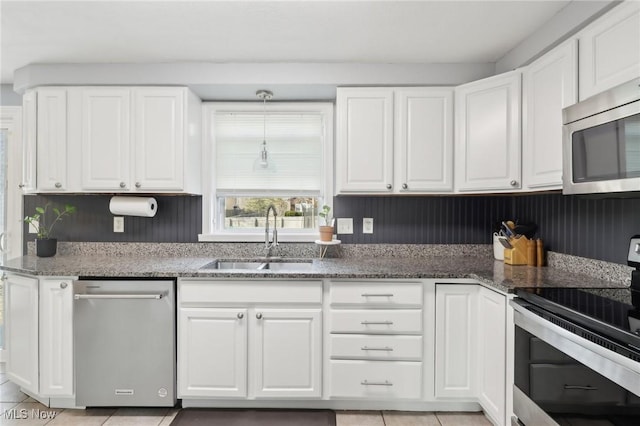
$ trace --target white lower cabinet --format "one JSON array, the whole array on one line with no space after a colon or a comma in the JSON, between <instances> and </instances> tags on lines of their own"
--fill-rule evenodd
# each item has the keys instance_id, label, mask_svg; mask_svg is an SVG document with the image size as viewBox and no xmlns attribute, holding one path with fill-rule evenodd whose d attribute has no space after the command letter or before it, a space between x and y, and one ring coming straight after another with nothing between
<instances>
[{"instance_id":1,"label":"white lower cabinet","mask_svg":"<svg viewBox=\"0 0 640 426\"><path fill-rule=\"evenodd\" d=\"M73 287L71 278L40 278L10 274L6 274L5 287L7 371L8 378L22 389L42 398L55 397L72 397L74 393L73 382L73 331L72 327L73 309Z\"/></svg>"},{"instance_id":2,"label":"white lower cabinet","mask_svg":"<svg viewBox=\"0 0 640 426\"><path fill-rule=\"evenodd\" d=\"M14 383L27 391L37 393L39 384L38 379L38 284L37 278L25 277L11 274L7 274L5 282L6 336L5 348L7 356L7 377Z\"/></svg>"},{"instance_id":3,"label":"white lower cabinet","mask_svg":"<svg viewBox=\"0 0 640 426\"><path fill-rule=\"evenodd\" d=\"M488 418L496 425L507 424L506 409L511 387L507 382L508 355L507 350L507 301L505 295L478 285L450 284L437 284L436 289L436 350L435 365L436 397L444 399L476 397Z\"/></svg>"},{"instance_id":4,"label":"white lower cabinet","mask_svg":"<svg viewBox=\"0 0 640 426\"><path fill-rule=\"evenodd\" d=\"M382 280L358 281L336 281L330 283L330 305L328 342L330 346L329 378L331 398L345 398L368 399L391 401L396 400L419 400L423 395L423 289L424 283L420 281Z\"/></svg>"},{"instance_id":5,"label":"white lower cabinet","mask_svg":"<svg viewBox=\"0 0 640 426\"><path fill-rule=\"evenodd\" d=\"M321 397L321 386L322 342L321 333L321 308L314 309L256 309L254 314L251 341L254 345L250 358L252 358L254 393L255 397Z\"/></svg>"},{"instance_id":6,"label":"white lower cabinet","mask_svg":"<svg viewBox=\"0 0 640 426\"><path fill-rule=\"evenodd\" d=\"M477 371L479 375L478 382L480 402L487 416L498 423L505 419L505 411L507 395L506 368L507 363L506 344L506 296L484 287L479 287L478 298L478 364Z\"/></svg>"},{"instance_id":7,"label":"white lower cabinet","mask_svg":"<svg viewBox=\"0 0 640 426\"><path fill-rule=\"evenodd\" d=\"M435 357L436 366L435 379L435 389L436 397L468 397L476 395L476 386L475 373L477 369L477 301L478 285L450 284L437 284L436 289L436 312Z\"/></svg>"},{"instance_id":8,"label":"white lower cabinet","mask_svg":"<svg viewBox=\"0 0 640 426\"><path fill-rule=\"evenodd\" d=\"M235 397L243 398L247 396L247 309L180 308L178 319L179 327L178 340L178 369L180 376L178 393L182 396Z\"/></svg>"},{"instance_id":9,"label":"white lower cabinet","mask_svg":"<svg viewBox=\"0 0 640 426\"><path fill-rule=\"evenodd\" d=\"M180 279L178 287L178 398L228 397L233 398L319 398L321 394L322 372L322 282L318 281L255 280L239 281L211 281ZM258 292L251 292L259 286ZM263 298L255 297L263 293Z\"/></svg>"}]
</instances>

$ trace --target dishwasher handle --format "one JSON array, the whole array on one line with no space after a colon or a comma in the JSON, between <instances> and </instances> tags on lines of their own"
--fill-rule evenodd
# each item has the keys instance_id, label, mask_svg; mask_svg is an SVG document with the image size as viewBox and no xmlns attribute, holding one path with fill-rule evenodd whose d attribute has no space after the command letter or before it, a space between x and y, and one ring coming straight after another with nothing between
<instances>
[{"instance_id":1,"label":"dishwasher handle","mask_svg":"<svg viewBox=\"0 0 640 426\"><path fill-rule=\"evenodd\" d=\"M161 299L165 296L162 294L74 294L74 300L89 299L157 299Z\"/></svg>"}]
</instances>

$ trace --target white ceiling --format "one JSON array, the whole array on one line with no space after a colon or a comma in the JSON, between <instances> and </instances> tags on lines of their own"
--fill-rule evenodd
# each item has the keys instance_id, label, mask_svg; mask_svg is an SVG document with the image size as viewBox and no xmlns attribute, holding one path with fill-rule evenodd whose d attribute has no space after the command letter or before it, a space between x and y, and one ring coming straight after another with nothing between
<instances>
[{"instance_id":1,"label":"white ceiling","mask_svg":"<svg viewBox=\"0 0 640 426\"><path fill-rule=\"evenodd\" d=\"M269 1L15 1L1 0L0 4L1 22L1 83L12 83L15 69L31 64L72 63L162 63L185 62L235 63L400 63L409 64L436 63L494 63L572 1L425 1Z\"/></svg>"}]
</instances>

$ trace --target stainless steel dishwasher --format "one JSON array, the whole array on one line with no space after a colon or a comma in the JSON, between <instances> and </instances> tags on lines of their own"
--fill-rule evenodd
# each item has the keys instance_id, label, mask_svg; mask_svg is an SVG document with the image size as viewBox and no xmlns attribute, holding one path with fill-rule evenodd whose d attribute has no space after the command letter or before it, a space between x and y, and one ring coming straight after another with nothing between
<instances>
[{"instance_id":1,"label":"stainless steel dishwasher","mask_svg":"<svg viewBox=\"0 0 640 426\"><path fill-rule=\"evenodd\" d=\"M176 402L175 291L175 280L79 280L74 283L74 340L76 404L80 406L174 406Z\"/></svg>"}]
</instances>

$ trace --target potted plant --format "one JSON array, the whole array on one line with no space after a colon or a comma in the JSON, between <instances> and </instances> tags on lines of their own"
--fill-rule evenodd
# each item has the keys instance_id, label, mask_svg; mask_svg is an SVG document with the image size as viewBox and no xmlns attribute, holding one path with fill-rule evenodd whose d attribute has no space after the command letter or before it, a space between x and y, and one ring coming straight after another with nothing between
<instances>
[{"instance_id":1,"label":"potted plant","mask_svg":"<svg viewBox=\"0 0 640 426\"><path fill-rule=\"evenodd\" d=\"M324 205L319 213L319 217L323 219L325 225L320 225L319 229L320 231L320 241L331 241L333 237L333 221L329 219L331 218L329 213L331 209L328 205Z\"/></svg>"},{"instance_id":2,"label":"potted plant","mask_svg":"<svg viewBox=\"0 0 640 426\"><path fill-rule=\"evenodd\" d=\"M77 207L70 205L65 205L63 211L55 207L52 210L55 216L48 226L47 223L47 213L51 204L47 204L43 207L35 207L36 212L34 215L25 217L24 221L35 228L36 232L36 255L39 257L50 257L55 255L57 250L57 239L51 237L54 226L59 221L65 216L75 213Z\"/></svg>"}]
</instances>

